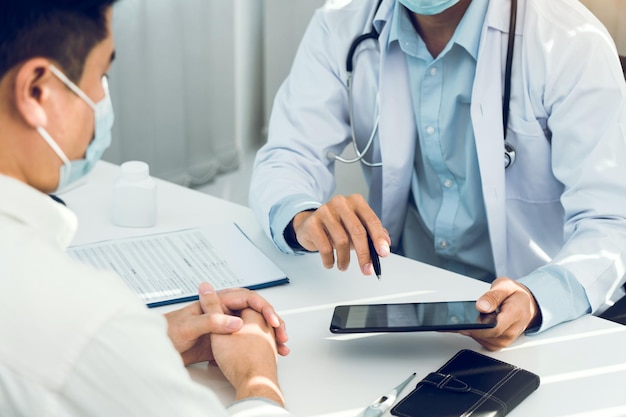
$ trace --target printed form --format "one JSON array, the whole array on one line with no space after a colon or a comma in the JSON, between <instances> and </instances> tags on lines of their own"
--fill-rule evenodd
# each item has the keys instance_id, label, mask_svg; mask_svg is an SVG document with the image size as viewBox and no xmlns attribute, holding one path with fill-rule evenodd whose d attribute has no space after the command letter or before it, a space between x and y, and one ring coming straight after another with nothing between
<instances>
[{"instance_id":1,"label":"printed form","mask_svg":"<svg viewBox=\"0 0 626 417\"><path fill-rule=\"evenodd\" d=\"M254 245L235 223L227 223L130 238L116 239L70 247L68 251L72 256L99 269L111 270L117 273L136 294L150 307L154 307L179 302L189 301L197 299L197 289L199 284L204 281L211 283L216 290L227 288L240 287L255 289L287 283L288 279L282 271Z\"/></svg>"}]
</instances>

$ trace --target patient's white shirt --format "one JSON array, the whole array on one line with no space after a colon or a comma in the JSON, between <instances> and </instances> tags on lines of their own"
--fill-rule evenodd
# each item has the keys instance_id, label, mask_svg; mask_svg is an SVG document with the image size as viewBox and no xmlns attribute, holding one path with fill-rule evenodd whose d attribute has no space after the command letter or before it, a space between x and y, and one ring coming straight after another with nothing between
<instances>
[{"instance_id":1,"label":"patient's white shirt","mask_svg":"<svg viewBox=\"0 0 626 417\"><path fill-rule=\"evenodd\" d=\"M167 323L163 316L147 309L116 274L96 270L74 260L64 252L73 238L77 225L76 217L70 210L43 194L14 179L0 175L0 416L90 416L114 417L121 416L225 416L229 415L268 416L290 415L285 409L261 398L236 402L227 409L209 389L193 381L167 335Z\"/></svg>"}]
</instances>

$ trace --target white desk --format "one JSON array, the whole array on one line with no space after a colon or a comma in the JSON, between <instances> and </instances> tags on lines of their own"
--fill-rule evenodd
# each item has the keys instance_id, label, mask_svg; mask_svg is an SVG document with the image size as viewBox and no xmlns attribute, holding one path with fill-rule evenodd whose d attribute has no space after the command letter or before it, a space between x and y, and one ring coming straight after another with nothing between
<instances>
[{"instance_id":1,"label":"white desk","mask_svg":"<svg viewBox=\"0 0 626 417\"><path fill-rule=\"evenodd\" d=\"M248 235L292 280L288 285L261 290L261 294L273 304L286 322L292 351L289 356L279 358L279 376L288 407L296 416L353 416L365 406L416 371L418 379L439 367L460 349L470 348L516 365L541 375L541 387L508 415L514 416L581 417L626 416L626 327L591 316L558 326L538 336L522 337L510 347L495 353L486 352L472 339L455 334L430 332L420 333L341 336L331 334L328 329L334 305L344 303L457 300L476 298L488 288L487 284L463 277L394 255L382 260L383 277L381 282L361 275L356 266L345 272L324 269L317 254L296 257L279 253L265 236L248 208L158 180L158 218L156 227L145 229L119 228L111 223L111 203L113 184L120 167L100 162L84 185L61 196L77 214L80 226L74 244L145 234L226 221L236 221ZM198 364L188 368L194 379L212 388L226 404L233 400L234 392L217 369Z\"/></svg>"}]
</instances>

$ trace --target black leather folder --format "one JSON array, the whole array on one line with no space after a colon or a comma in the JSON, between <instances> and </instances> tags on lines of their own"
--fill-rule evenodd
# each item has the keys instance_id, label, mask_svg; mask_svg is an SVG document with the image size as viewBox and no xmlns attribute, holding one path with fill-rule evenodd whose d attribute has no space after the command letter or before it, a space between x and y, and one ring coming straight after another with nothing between
<instances>
[{"instance_id":1,"label":"black leather folder","mask_svg":"<svg viewBox=\"0 0 626 417\"><path fill-rule=\"evenodd\" d=\"M461 350L436 372L432 372L419 382L414 390L396 404L391 411L393 415L401 417L453 417L457 416L470 417L503 417L540 386L540 378L536 374L471 350Z\"/></svg>"}]
</instances>

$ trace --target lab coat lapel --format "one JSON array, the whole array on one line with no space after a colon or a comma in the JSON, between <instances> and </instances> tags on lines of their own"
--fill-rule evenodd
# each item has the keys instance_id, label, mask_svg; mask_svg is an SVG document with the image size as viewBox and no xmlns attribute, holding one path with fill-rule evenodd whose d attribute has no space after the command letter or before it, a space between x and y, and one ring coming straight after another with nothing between
<instances>
[{"instance_id":1,"label":"lab coat lapel","mask_svg":"<svg viewBox=\"0 0 626 417\"><path fill-rule=\"evenodd\" d=\"M498 276L507 276L507 244L506 201L502 115L503 80L510 2L490 2L486 23L481 39L472 96L471 113L475 137L489 232L496 272ZM522 23L524 2L521 2L517 25L518 34ZM520 49L521 45L516 44L516 51Z\"/></svg>"}]
</instances>

